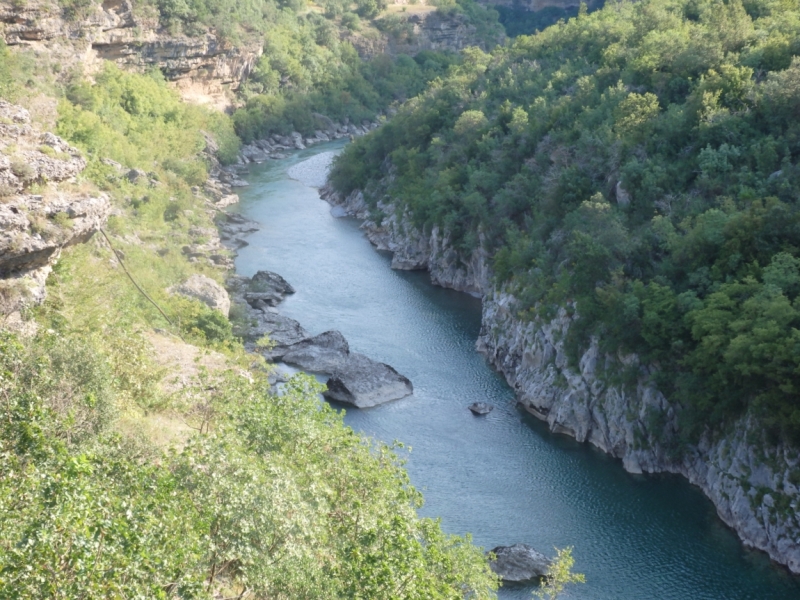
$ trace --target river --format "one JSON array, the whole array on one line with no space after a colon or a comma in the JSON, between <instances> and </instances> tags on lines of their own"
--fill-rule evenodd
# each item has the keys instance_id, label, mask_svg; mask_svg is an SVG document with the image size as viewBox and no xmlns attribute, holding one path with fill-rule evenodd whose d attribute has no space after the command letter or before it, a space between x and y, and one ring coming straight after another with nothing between
<instances>
[{"instance_id":1,"label":"river","mask_svg":"<svg viewBox=\"0 0 800 600\"><path fill-rule=\"evenodd\" d=\"M424 516L439 516L447 533L471 533L476 543L486 548L525 541L548 555L557 547L573 546L577 571L585 573L587 584L573 588L568 597L590 600L800 600L800 579L772 564L763 553L747 550L716 516L712 503L677 475L637 476L626 473L620 463L588 445L549 432L546 426L517 408L513 391L473 348L480 328L480 300L431 285L427 273L391 271L389 256L375 251L352 219L332 218L329 205L319 198L316 190L286 176L287 168L320 152L342 147L340 142L303 150L287 158L251 168L237 211L262 225L236 259L237 271L248 276L264 268L281 274L298 290L281 305L280 311L300 321L313 335L333 328L343 332L353 350L390 364L413 381L415 392L411 397L368 410L348 409L345 420L353 429L385 442L400 441L412 448L406 455L411 481L425 494ZM465 408L473 401L487 401L497 407L487 417L475 417ZM499 596L504 599L530 598L530 587L503 588Z\"/></svg>"}]
</instances>

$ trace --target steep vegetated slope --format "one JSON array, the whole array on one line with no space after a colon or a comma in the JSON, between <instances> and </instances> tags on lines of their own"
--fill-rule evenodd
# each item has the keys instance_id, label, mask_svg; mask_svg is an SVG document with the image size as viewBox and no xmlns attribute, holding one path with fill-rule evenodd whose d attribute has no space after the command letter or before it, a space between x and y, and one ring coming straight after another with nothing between
<instances>
[{"instance_id":1,"label":"steep vegetated slope","mask_svg":"<svg viewBox=\"0 0 800 600\"><path fill-rule=\"evenodd\" d=\"M324 14L311 12L298 19L283 11L274 28L265 35L264 55L260 58L242 93L247 103L233 116L237 132L245 142L274 133L286 134L293 129L306 135L321 127L318 113L341 122L346 119L356 122L373 119L393 103L401 102L420 93L428 82L445 74L450 65L461 62L456 52L467 45L493 46L502 39L502 30L497 21L497 14L469 0L459 0L437 10L409 17L402 13L382 14L367 31L369 20L362 25L358 15L343 11L352 5L348 2L331 2L324 4ZM375 53L374 48L360 55L355 47L363 47L366 39L378 37L378 49L386 49L385 44L397 46L409 53ZM433 44L435 32L449 31L453 21L470 25L454 39L445 38ZM386 4L374 8L357 6L357 10L363 17L374 17Z\"/></svg>"},{"instance_id":2,"label":"steep vegetated slope","mask_svg":"<svg viewBox=\"0 0 800 600\"><path fill-rule=\"evenodd\" d=\"M614 3L488 53L477 52L407 105L386 126L345 149L330 175L339 199L370 220L371 237L395 251L398 268L429 268L437 282L484 294L484 328L479 345L516 388L524 405L551 424L622 458L630 471L680 471L707 491L723 517L748 543L763 549L795 571L800 571L800 491L800 218L799 201L800 9L796 3L773 0L648 0Z\"/></svg>"},{"instance_id":3,"label":"steep vegetated slope","mask_svg":"<svg viewBox=\"0 0 800 600\"><path fill-rule=\"evenodd\" d=\"M440 1L438 7L418 6L411 12L387 10L386 1L364 0L354 3L335 0L312 5L301 0L132 1L128 0L38 0L23 3L6 0L0 3L0 34L9 45L34 51L37 62L50 62L62 81L77 71L87 75L101 68L104 60L111 60L127 70L159 69L189 101L231 110L256 94L270 98L271 104L265 109L262 102L255 107L297 121L303 108L334 111L331 117L372 118L389 103L419 93L422 84L415 82L409 89L376 87L375 71L385 72L398 54L416 54L425 50L452 53L472 44L490 48L504 37L495 12L470 0ZM360 59L369 57L381 59L372 68ZM308 110L294 127L308 126ZM287 102L293 109L281 108Z\"/></svg>"},{"instance_id":4,"label":"steep vegetated slope","mask_svg":"<svg viewBox=\"0 0 800 600\"><path fill-rule=\"evenodd\" d=\"M225 311L169 292L187 279L200 276L219 293L230 262L213 223L220 209L201 191L217 159L207 154L214 147L223 161L234 161L240 144L228 115L182 103L160 73L128 74L110 62L102 63L89 81L76 72L64 78L44 58L0 46L0 96L32 107L30 112L4 101L0 106L0 217L20 231L3 232L0 301L22 315L11 326L3 316L0 328L0 598L146 597L151 598L416 598L493 597L497 584L482 553L465 538L444 535L436 521L416 516L420 500L393 449L361 438L343 425L341 415L318 401L319 385L307 376L293 379L280 397L272 393L266 364L243 351ZM18 295L10 282L27 284L19 271L40 266L34 253L46 251L47 297ZM198 359L192 368L179 369L180 360L158 360L157 347ZM103 200L95 220L78 210L86 198ZM7 247L21 260L8 261Z\"/></svg>"}]
</instances>

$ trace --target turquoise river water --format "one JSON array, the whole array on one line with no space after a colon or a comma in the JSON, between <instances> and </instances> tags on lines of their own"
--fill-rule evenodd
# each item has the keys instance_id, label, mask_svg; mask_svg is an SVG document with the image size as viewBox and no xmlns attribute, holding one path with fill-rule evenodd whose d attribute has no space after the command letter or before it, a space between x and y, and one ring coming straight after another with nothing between
<instances>
[{"instance_id":1,"label":"turquoise river water","mask_svg":"<svg viewBox=\"0 0 800 600\"><path fill-rule=\"evenodd\" d=\"M624 472L620 462L567 437L550 433L546 426L517 408L513 391L473 348L480 326L480 300L431 285L427 273L391 271L389 257L374 250L352 219L335 219L315 190L287 177L286 168L319 152L339 148L341 143L301 151L288 158L252 168L237 211L262 225L260 231L250 235L236 262L238 272L248 276L263 268L281 273L298 291L279 308L314 334L335 328L344 334L353 350L390 364L413 381L415 392L411 397L368 410L347 409L346 422L356 430L385 442L399 440L412 447L407 465L412 481L425 495L424 516L439 516L446 532L472 534L475 542L487 548L523 541L550 555L554 547L573 546L577 571L585 573L587 584L573 588L568 597L589 600L800 600L800 579L772 564L763 553L747 550L719 520L711 503L695 488L677 476L635 476ZM475 418L465 407L475 401L488 401L497 407L487 417ZM530 598L530 587L503 588L499 596L504 599Z\"/></svg>"}]
</instances>

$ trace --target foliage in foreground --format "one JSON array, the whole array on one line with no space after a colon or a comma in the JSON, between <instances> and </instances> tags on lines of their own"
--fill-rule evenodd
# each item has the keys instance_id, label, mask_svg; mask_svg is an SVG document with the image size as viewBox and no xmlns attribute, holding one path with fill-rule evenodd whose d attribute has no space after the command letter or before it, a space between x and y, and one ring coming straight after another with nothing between
<instances>
[{"instance_id":1,"label":"foliage in foreground","mask_svg":"<svg viewBox=\"0 0 800 600\"><path fill-rule=\"evenodd\" d=\"M533 592L533 597L542 600L555 600L563 594L567 586L579 583L585 583L585 575L578 573L574 573L572 570L574 566L574 559L572 555L572 547L561 549L556 549L556 555L551 564L541 586Z\"/></svg>"},{"instance_id":2,"label":"foliage in foreground","mask_svg":"<svg viewBox=\"0 0 800 600\"><path fill-rule=\"evenodd\" d=\"M522 302L522 317L552 316L554 307L577 303L579 318L567 342L574 359L596 333L607 351L635 352L661 369L657 384L681 409L680 443L696 440L709 424L721 427L749 411L758 416L770 437L800 443L800 171L800 6L781 0L649 0L613 3L486 54L475 52L446 78L409 104L386 126L347 148L335 165L331 180L342 193L362 187L373 206L386 193L410 210L420 227L442 226L466 254L484 240L493 256L497 283L513 291Z\"/></svg>"},{"instance_id":3,"label":"foliage in foreground","mask_svg":"<svg viewBox=\"0 0 800 600\"><path fill-rule=\"evenodd\" d=\"M109 65L93 82L72 84L59 107L58 133L83 149L90 163L79 182L62 186L90 194L96 185L110 194L116 208L106 230L133 275L179 325L179 332L203 349L214 348L230 367L226 373L203 374L179 395L165 393L158 383L174 375L154 364L147 333L167 324L129 282L101 236L64 252L48 283L48 301L34 312L40 331L32 340L0 334L0 598L209 598L214 597L289 598L492 598L497 585L480 550L464 538L444 534L436 521L416 516L421 503L393 449L362 439L343 424L341 415L319 401L319 385L309 377L295 378L281 397L271 396L265 372L232 338L230 323L200 303L170 296L165 289L198 271L221 280L221 270L203 262L191 262L180 247L199 239L212 223L205 204L190 188L205 178L202 128L224 146L233 129L226 117L183 105L158 76L126 74ZM128 167L138 167L148 174L134 183L124 176ZM152 427L174 444L158 444ZM122 170L102 160L110 158L123 164Z\"/></svg>"},{"instance_id":4,"label":"foliage in foreground","mask_svg":"<svg viewBox=\"0 0 800 600\"><path fill-rule=\"evenodd\" d=\"M304 375L293 379L283 397L269 396L264 378L251 381L237 373L216 381L210 393L207 382L199 382L194 394L204 394L205 412L191 424L201 429L180 451L161 452L146 443L112 433L108 428L120 388L99 346L53 331L26 343L5 334L0 340L0 466L4 475L0 482L0 596L6 598L151 597L207 598L214 589L232 595L248 590L257 598L455 598L474 591L476 598L491 598L494 584L481 553L464 539L443 534L437 522L415 516L421 501L391 449L366 442L342 424L341 415L318 401L319 385Z\"/></svg>"}]
</instances>

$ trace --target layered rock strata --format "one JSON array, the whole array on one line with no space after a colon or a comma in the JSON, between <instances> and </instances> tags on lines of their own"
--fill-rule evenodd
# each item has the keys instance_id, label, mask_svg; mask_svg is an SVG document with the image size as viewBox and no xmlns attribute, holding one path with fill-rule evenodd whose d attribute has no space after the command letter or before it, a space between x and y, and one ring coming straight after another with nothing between
<instances>
[{"instance_id":1,"label":"layered rock strata","mask_svg":"<svg viewBox=\"0 0 800 600\"><path fill-rule=\"evenodd\" d=\"M160 27L155 9L145 6L134 8L131 0L108 0L76 9L82 12L77 16L53 0L30 0L26 2L0 2L0 34L8 45L30 45L38 48L45 47L62 68L80 64L88 72L99 69L103 59L113 61L121 67L142 72L153 67L159 68L169 80L173 81L185 99L224 108L232 106L229 90L235 90L252 70L263 49L258 42L237 47L224 40L211 29L194 36L175 35Z\"/></svg>"},{"instance_id":2,"label":"layered rock strata","mask_svg":"<svg viewBox=\"0 0 800 600\"><path fill-rule=\"evenodd\" d=\"M0 315L16 315L12 320L18 320L18 312L25 307L41 302L45 296L45 281L63 248L86 241L105 223L112 209L109 199L105 194L92 195L64 189L57 183L70 181L84 169L87 164L78 151L54 134L40 131L31 124L28 112L23 108L0 100ZM38 184L37 194L30 193L30 186Z\"/></svg>"},{"instance_id":3,"label":"layered rock strata","mask_svg":"<svg viewBox=\"0 0 800 600\"><path fill-rule=\"evenodd\" d=\"M642 363L638 356L603 352L596 338L582 354L577 365L571 365L564 345L568 330L577 317L572 307L563 307L554 319L523 319L513 294L493 288L488 255L482 245L465 257L457 251L439 228L423 230L415 226L410 214L400 211L386 199L377 203L377 211L370 211L360 190L344 198L329 188L323 188L320 195L331 204L334 215L349 215L363 220L362 229L376 248L393 252L392 268L429 270L434 284L482 296L482 330L476 346L505 377L526 410L548 423L552 431L571 435L579 441L587 441L619 459L630 473L667 472L680 474L699 487L712 500L721 519L738 533L745 545L762 550L795 573L800 573L800 459L797 449L770 445L754 422L744 418L720 436L707 436L693 447L676 452L679 407L672 405L654 384L655 366ZM620 372L633 373L632 381L626 384L618 383Z\"/></svg>"}]
</instances>

